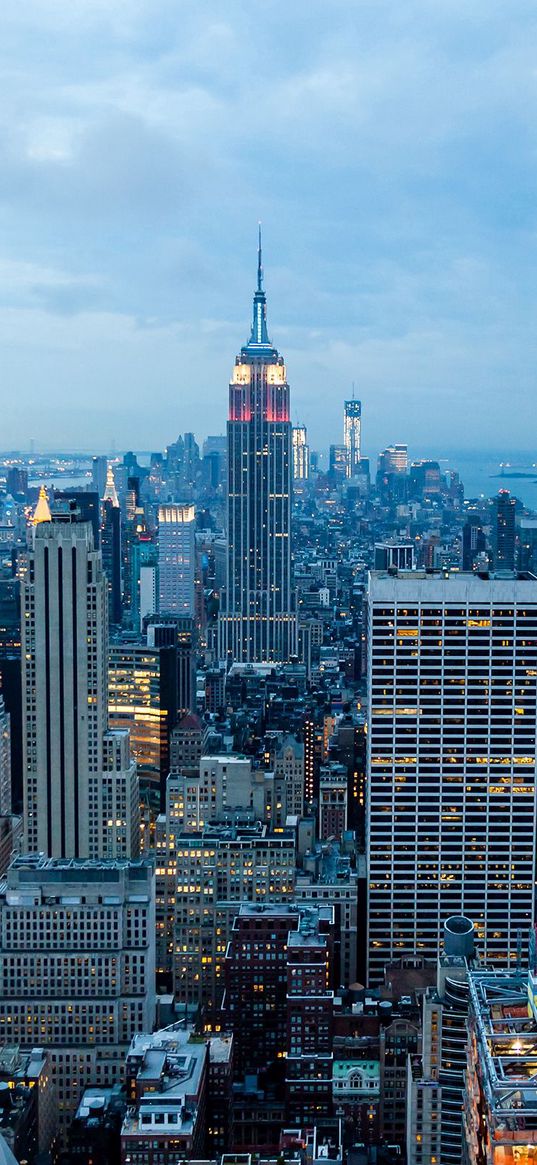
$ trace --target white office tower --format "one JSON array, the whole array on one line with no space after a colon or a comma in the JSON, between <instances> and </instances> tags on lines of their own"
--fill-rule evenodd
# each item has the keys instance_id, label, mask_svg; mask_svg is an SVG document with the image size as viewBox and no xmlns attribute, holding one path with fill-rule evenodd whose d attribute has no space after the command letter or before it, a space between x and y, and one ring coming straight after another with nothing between
<instances>
[{"instance_id":1,"label":"white office tower","mask_svg":"<svg viewBox=\"0 0 537 1165\"><path fill-rule=\"evenodd\" d=\"M537 582L527 576L481 577L468 574L436 575L414 572L396 577L377 572L370 575L368 613L368 665L369 695L367 844L369 889L368 914L369 982L380 982L385 964L402 956L435 957L440 943L441 919L462 914L475 921L477 947L482 958L503 967L516 957L518 933L526 934L535 915L537 657Z\"/></svg>"},{"instance_id":2,"label":"white office tower","mask_svg":"<svg viewBox=\"0 0 537 1165\"><path fill-rule=\"evenodd\" d=\"M6 711L3 697L0 691L0 816L6 816L11 814L12 810L11 779L11 749L10 726L10 715Z\"/></svg>"},{"instance_id":3,"label":"white office tower","mask_svg":"<svg viewBox=\"0 0 537 1165\"><path fill-rule=\"evenodd\" d=\"M195 508L192 504L165 503L159 507L158 526L159 602L159 612L167 614L194 617L195 608Z\"/></svg>"},{"instance_id":4,"label":"white office tower","mask_svg":"<svg viewBox=\"0 0 537 1165\"><path fill-rule=\"evenodd\" d=\"M91 523L79 521L79 512L67 508L52 517L41 497L30 529L21 583L24 801L24 847L29 852L41 852L51 857L95 858L138 855L138 795L136 770L129 758L128 740L113 747L108 729L107 675L108 661L108 599L100 552L94 548ZM112 803L117 811L112 817L107 810Z\"/></svg>"},{"instance_id":5,"label":"white office tower","mask_svg":"<svg viewBox=\"0 0 537 1165\"><path fill-rule=\"evenodd\" d=\"M0 964L0 1042L25 1048L42 1047L49 1049L61 1125L72 1116L84 1089L90 1084L98 1087L115 1084L122 1074L126 1054L135 1032L152 1030L154 1021L154 933L155 927L154 876L151 862L93 862L33 856L16 858L0 885L0 926L2 953Z\"/></svg>"}]
</instances>

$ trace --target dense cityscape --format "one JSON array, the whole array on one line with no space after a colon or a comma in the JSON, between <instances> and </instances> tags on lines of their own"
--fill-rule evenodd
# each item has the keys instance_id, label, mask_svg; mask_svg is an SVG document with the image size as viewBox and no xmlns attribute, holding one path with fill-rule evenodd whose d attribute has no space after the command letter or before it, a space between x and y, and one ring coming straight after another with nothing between
<instances>
[{"instance_id":1,"label":"dense cityscape","mask_svg":"<svg viewBox=\"0 0 537 1165\"><path fill-rule=\"evenodd\" d=\"M231 364L227 435L181 434L162 451L80 454L9 452L0 457L0 967L0 1159L36 1165L175 1165L183 1160L228 1165L319 1165L499 1163L537 1161L537 965L535 915L537 656L537 516L519 496L535 474L503 465L487 493L468 497L456 467L409 457L406 432L371 460L364 453L369 404L353 390L340 402L342 443L318 452L309 446L307 422L293 425L287 368L269 329L260 236L250 335Z\"/></svg>"}]
</instances>

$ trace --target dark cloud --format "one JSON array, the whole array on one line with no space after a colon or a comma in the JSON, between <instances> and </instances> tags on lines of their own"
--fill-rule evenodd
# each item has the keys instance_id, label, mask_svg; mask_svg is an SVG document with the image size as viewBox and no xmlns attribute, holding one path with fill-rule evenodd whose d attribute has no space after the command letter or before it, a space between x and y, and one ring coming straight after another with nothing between
<instances>
[{"instance_id":1,"label":"dark cloud","mask_svg":"<svg viewBox=\"0 0 537 1165\"><path fill-rule=\"evenodd\" d=\"M229 0L216 8L193 0L29 0L23 5L5 5L0 18L0 59L4 80L0 117L0 328L4 445L25 444L30 435L50 445L102 444L104 432L121 445L162 447L180 428L223 428L232 359L248 332L257 218L263 219L270 331L286 356L296 415L308 424L314 445L340 438L341 401L353 380L363 399L365 439L372 452L390 439L434 446L528 446L528 418L535 382L535 167L537 83L533 56L537 15L529 0L436 0L393 1ZM37 433L26 431L30 415Z\"/></svg>"}]
</instances>

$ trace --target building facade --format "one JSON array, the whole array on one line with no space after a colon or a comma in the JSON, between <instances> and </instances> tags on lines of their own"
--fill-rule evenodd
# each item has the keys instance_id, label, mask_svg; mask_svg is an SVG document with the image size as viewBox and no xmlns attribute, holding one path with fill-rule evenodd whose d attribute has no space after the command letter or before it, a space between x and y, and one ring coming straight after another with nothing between
<instances>
[{"instance_id":1,"label":"building facade","mask_svg":"<svg viewBox=\"0 0 537 1165\"><path fill-rule=\"evenodd\" d=\"M150 861L89 862L71 859L45 859L41 854L16 858L0 886L0 925L2 958L0 970L0 1041L27 1048L42 1047L49 1051L61 1124L71 1119L81 1094L87 1084L108 1085L117 1081L134 1032L151 1029L154 1016L154 875Z\"/></svg>"},{"instance_id":2,"label":"building facade","mask_svg":"<svg viewBox=\"0 0 537 1165\"><path fill-rule=\"evenodd\" d=\"M158 522L159 611L164 614L173 614L184 617L194 617L195 609L195 508L192 504L166 503L159 507Z\"/></svg>"},{"instance_id":3,"label":"building facade","mask_svg":"<svg viewBox=\"0 0 537 1165\"><path fill-rule=\"evenodd\" d=\"M292 449L289 392L284 361L269 340L266 318L266 303L259 246L257 288L255 293L251 337L236 359L229 391L228 448L227 574L220 619L220 655L239 662L262 661L285 661L296 652L296 620L292 582L291 537L292 473Z\"/></svg>"},{"instance_id":4,"label":"building facade","mask_svg":"<svg viewBox=\"0 0 537 1165\"><path fill-rule=\"evenodd\" d=\"M136 769L130 759L127 736L114 741L108 730L107 668L108 634L108 598L100 551L95 550L91 523L78 520L79 514L70 507L51 515L45 498L40 499L42 517L30 526L21 587L22 645L24 812L24 844L27 852L41 852L53 857L98 858L138 854L137 802L138 794ZM118 812L111 818L104 803L112 801ZM125 837L131 837L134 850L124 851ZM134 807L134 817L124 817Z\"/></svg>"},{"instance_id":5,"label":"building facade","mask_svg":"<svg viewBox=\"0 0 537 1165\"><path fill-rule=\"evenodd\" d=\"M385 963L409 954L434 958L441 942L440 919L461 914L473 919L481 957L504 965L516 957L517 933L527 931L535 914L534 841L536 822L537 637L537 582L530 577L499 578L457 574L440 576L415 572L397 577L377 573L370 576L368 643L369 700L367 841L369 889L368 908L369 982L380 982Z\"/></svg>"},{"instance_id":6,"label":"building facade","mask_svg":"<svg viewBox=\"0 0 537 1165\"><path fill-rule=\"evenodd\" d=\"M358 473L361 459L361 402L353 398L344 402L344 443L346 451L347 461L346 471L347 477L354 477Z\"/></svg>"}]
</instances>

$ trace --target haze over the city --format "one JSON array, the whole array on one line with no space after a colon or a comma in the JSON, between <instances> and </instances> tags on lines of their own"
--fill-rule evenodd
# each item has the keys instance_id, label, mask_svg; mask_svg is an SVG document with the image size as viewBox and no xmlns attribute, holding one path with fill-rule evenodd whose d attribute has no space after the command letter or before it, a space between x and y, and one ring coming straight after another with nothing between
<instances>
[{"instance_id":1,"label":"haze over the city","mask_svg":"<svg viewBox=\"0 0 537 1165\"><path fill-rule=\"evenodd\" d=\"M341 440L341 403L354 381L364 412L364 444L372 453L391 440L406 440L432 448L530 449L533 437L529 424L535 384L535 240L536 10L528 0L462 2L310 0L227 0L226 6L142 0L31 0L3 7L0 22L2 168L0 180L0 311L2 448L103 448L163 448L179 431L224 432L229 376L236 351L247 338L255 277L257 220L263 222L269 333L287 361L294 419L306 423L313 447Z\"/></svg>"}]
</instances>

